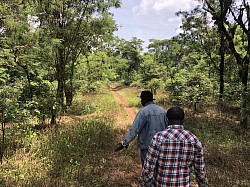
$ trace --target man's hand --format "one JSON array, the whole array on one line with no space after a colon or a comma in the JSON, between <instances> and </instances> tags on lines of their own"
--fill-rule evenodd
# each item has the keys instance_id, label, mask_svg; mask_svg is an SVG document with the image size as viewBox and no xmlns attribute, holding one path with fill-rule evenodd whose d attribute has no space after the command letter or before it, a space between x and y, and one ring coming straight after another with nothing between
<instances>
[{"instance_id":1,"label":"man's hand","mask_svg":"<svg viewBox=\"0 0 250 187\"><path fill-rule=\"evenodd\" d=\"M124 148L126 148L127 150L128 146L129 145L123 146L122 142L121 142L117 144L117 149L116 147L115 152L117 152L123 149Z\"/></svg>"},{"instance_id":2,"label":"man's hand","mask_svg":"<svg viewBox=\"0 0 250 187\"><path fill-rule=\"evenodd\" d=\"M116 147L115 152L117 152L123 149L125 147L121 144L123 143L118 143L117 145L117 149Z\"/></svg>"}]
</instances>

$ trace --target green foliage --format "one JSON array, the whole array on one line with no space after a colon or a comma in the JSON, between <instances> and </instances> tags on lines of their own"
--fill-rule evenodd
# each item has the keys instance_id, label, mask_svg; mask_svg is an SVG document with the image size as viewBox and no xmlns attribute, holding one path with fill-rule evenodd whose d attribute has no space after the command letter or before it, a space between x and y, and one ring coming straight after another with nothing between
<instances>
[{"instance_id":1,"label":"green foliage","mask_svg":"<svg viewBox=\"0 0 250 187\"><path fill-rule=\"evenodd\" d=\"M25 121L25 116L27 116L28 112L29 111L24 110L22 103L18 102L18 97L19 91L20 91L18 87L12 87L10 86L12 85L8 86L1 87L0 92L0 100L1 106L0 110L3 116L3 122L8 122L12 121L17 122L17 121L21 123Z\"/></svg>"},{"instance_id":2,"label":"green foliage","mask_svg":"<svg viewBox=\"0 0 250 187\"><path fill-rule=\"evenodd\" d=\"M57 177L61 175L66 172L67 174L70 167L78 166L85 167L82 165L85 161L83 160L94 154L101 156L104 151L106 147L110 146L110 144L115 135L112 129L112 123L109 122L109 120L104 118L105 119L94 119L90 121L86 120L80 125L68 131L62 132L59 134L54 136L49 145L48 150L50 150L51 155L50 156L51 164L48 164L52 167L49 168L51 175ZM93 163L92 167L98 164L100 158L96 157L97 158L88 161ZM79 170L84 171L84 168L78 168ZM109 142L102 141L109 139Z\"/></svg>"},{"instance_id":3,"label":"green foliage","mask_svg":"<svg viewBox=\"0 0 250 187\"><path fill-rule=\"evenodd\" d=\"M77 69L79 64L79 59L91 51L95 51L104 50L104 44L108 43L112 38L113 32L116 28L115 22L108 11L112 7L120 7L120 1L109 1L101 2L97 0L90 3L86 6L80 1L35 1L31 2L11 1L2 1L0 5L0 9L2 17L0 39L1 37L0 66L0 70L1 74L0 79L1 86L8 85L14 86L18 85L17 98L12 99L12 102L19 106L14 107L23 112L26 118L36 118L40 120L51 116L55 116L64 110L65 98L67 106L71 105L75 94L82 84L86 82L86 91L95 91L100 88L101 82L110 79L115 79L115 72L110 68L109 57L103 52L98 52L90 57L92 67L88 67L87 72L88 78L85 80L78 79L81 72ZM59 14L62 18L58 19Z\"/></svg>"},{"instance_id":4,"label":"green foliage","mask_svg":"<svg viewBox=\"0 0 250 187\"><path fill-rule=\"evenodd\" d=\"M64 94L66 99L66 106L71 106L74 95L80 83L74 78L76 78L75 74L77 66L79 62L79 58L93 51L103 48L104 43L110 39L116 27L115 23L108 12L111 7L120 7L120 1L109 1L101 2L97 0L89 2L87 7L86 5L80 1L66 1L68 2L60 1L56 2L40 1L36 2L39 4L34 8L36 9L35 14L40 22L39 28L42 32L43 35L42 42L51 41L59 41L58 46L51 49L55 52L55 57L52 61L52 66L56 67L56 73L54 79L58 82L57 95L57 100L62 108L64 104ZM93 80L88 80L87 81L88 89L93 89L95 90L98 85L88 86L92 84ZM98 80L102 79L103 74L97 71L97 74L93 75L94 79L98 76ZM99 63L100 58L96 55L95 59L90 59L92 64L92 62ZM88 79L92 73L91 67L88 67ZM102 71L101 67L97 69ZM102 60L106 58L107 57L103 57Z\"/></svg>"},{"instance_id":5,"label":"green foliage","mask_svg":"<svg viewBox=\"0 0 250 187\"><path fill-rule=\"evenodd\" d=\"M17 187L16 180L21 180L25 186L41 186L45 180L53 186L58 185L52 182L60 178L61 184L65 183L69 186L86 185L103 186L104 180L93 175L99 165L104 166L108 163L108 159L101 156L105 150L94 142L98 142L105 147L99 138L109 139L109 147L115 137L112 121L119 107L109 95L104 94L94 101L85 101L80 104L75 101L75 97L91 92L91 96L96 96L103 85L111 81L119 81L125 85L130 85L139 89L133 92L131 90L122 92L128 103L137 109L141 106L138 98L133 96L138 95L142 89L150 89L155 93L163 87L169 94L169 98L160 98L159 103L165 104L192 105L197 102L204 103L218 101L219 89L223 84L223 101L237 108L244 106L242 110L245 117L249 117L249 93L247 89L249 79L247 65L249 61L246 31L250 28L245 28L244 24L236 25L243 22L233 22L225 17L226 30L233 40L224 43L225 61L223 70L221 66L221 48L219 39L222 33L217 31L221 25L217 27L212 27L203 10L196 8L189 12L178 12L177 15L181 16L183 33L170 39L158 40L150 39L149 52L142 53L142 47L143 41L134 37L129 41L113 37L113 32L118 28L110 13L110 8L119 7L121 2L117 0L109 1L101 1L97 0L89 2L88 6L80 1L18 1L7 1L3 0L0 4L0 12L1 16L0 29L0 111L3 115L2 122L12 124L6 135L7 145L12 151L6 152L6 156L10 159L8 171L4 176L10 176L5 180L0 180L0 184L10 183ZM217 158L210 157L210 171L222 172L217 165L223 154L233 153L231 147L221 152L227 145L235 148L237 143L243 146L236 149L248 153L246 149L247 145L244 138L235 134L239 129L229 128L219 129L206 121L197 123L192 130L208 144L209 150L218 150ZM40 139L41 134L33 129L40 123L66 111L70 114L95 116L105 110L109 111L103 119L95 118L87 120L72 129L60 130ZM32 173L24 164L15 169L15 162L12 156L17 153L25 155L33 151L41 156L37 166ZM244 11L237 14L238 9L237 4L232 4L231 10L235 11L236 19L244 18ZM91 160L92 155L91 150L92 146L98 155L97 160ZM213 5L218 15L220 10L219 2L215 1ZM56 178L48 178L45 174L38 176L44 170ZM32 146L37 139L42 146ZM130 157L135 156L134 152L127 152ZM222 83L219 77L221 72L224 79ZM215 24L219 23L217 18L214 14ZM69 177L78 179L72 183ZM234 183L230 181L226 183L229 187ZM232 172L227 172L228 176L232 177ZM29 160L32 164L36 165L35 161ZM217 149L212 143L219 145ZM12 140L13 136L19 140ZM209 129L210 124L214 129ZM81 142L79 147L76 142ZM232 52L236 54L234 59ZM25 184L25 181L33 181ZM227 174L223 173L224 179Z\"/></svg>"},{"instance_id":6,"label":"green foliage","mask_svg":"<svg viewBox=\"0 0 250 187\"><path fill-rule=\"evenodd\" d=\"M116 56L112 57L111 56L110 61L112 69L116 72L115 73L114 77L111 78L111 80L121 80L126 79L126 72L129 66L128 61L128 60L121 57L121 55Z\"/></svg>"},{"instance_id":7,"label":"green foliage","mask_svg":"<svg viewBox=\"0 0 250 187\"><path fill-rule=\"evenodd\" d=\"M104 52L96 52L94 53L89 55L80 59L78 64L76 67L76 71L75 75L74 82L73 82L77 89L81 89L84 92L94 92L98 90L104 83L108 82L109 79L115 79L116 75L115 70L111 68L112 66L111 58L107 56L108 55Z\"/></svg>"},{"instance_id":8,"label":"green foliage","mask_svg":"<svg viewBox=\"0 0 250 187\"><path fill-rule=\"evenodd\" d=\"M239 71L239 77L241 80L242 85L241 86L241 118L240 123L244 128L248 128L248 118L247 105L248 105L247 101L249 74L249 64L250 60L249 56L250 50L250 43L248 42L250 38L249 34L249 30L248 23L249 17L248 13L250 9L249 8L249 3L242 1L235 3L231 1L216 1L213 3L207 1L203 3L207 7L206 12L208 12L213 16L214 24L218 27L218 31L221 37L224 41L223 43L227 42L230 50L231 54L235 57L237 66ZM227 19L232 16L234 19ZM234 16L238 14L240 16ZM223 47L226 45L222 45Z\"/></svg>"},{"instance_id":9,"label":"green foliage","mask_svg":"<svg viewBox=\"0 0 250 187\"><path fill-rule=\"evenodd\" d=\"M135 37L134 37L129 41L127 41L123 39L116 38L115 42L117 43L114 44L115 49L116 50L111 53L114 57L115 55L114 61L115 63L113 67L115 68L118 75L120 76L119 79L124 81L125 85L129 85L134 81L140 64L142 60L141 57L141 53L143 49L142 47L143 41Z\"/></svg>"},{"instance_id":10,"label":"green foliage","mask_svg":"<svg viewBox=\"0 0 250 187\"><path fill-rule=\"evenodd\" d=\"M104 186L108 181L100 176L100 173L105 173L110 166L110 159L109 155L113 152L112 148L116 139L118 134L114 128L114 114L116 114L120 106L114 99L112 93L104 93L100 92L95 95L91 94L79 97L74 106L78 108L82 107L82 101L85 101L86 110L90 106L91 110L96 113L101 112L101 115L96 115L91 118L82 118L82 120L73 120L73 123L69 123L65 126L61 126L57 129L49 129L39 130L34 126L20 125L16 125L6 131L7 135L8 148L5 157L8 162L5 161L0 173L1 183L4 185L27 186L39 186L60 185L87 186L95 184L97 186ZM107 91L106 87L103 91ZM92 101L97 102L92 104Z\"/></svg>"},{"instance_id":11,"label":"green foliage","mask_svg":"<svg viewBox=\"0 0 250 187\"><path fill-rule=\"evenodd\" d=\"M141 64L140 65L140 71L142 78L141 83L142 81L143 87L153 90L155 90L161 88L163 84L165 72L166 71L165 68L164 64L160 63L154 59L153 54L147 53L142 57L143 60Z\"/></svg>"},{"instance_id":12,"label":"green foliage","mask_svg":"<svg viewBox=\"0 0 250 187\"><path fill-rule=\"evenodd\" d=\"M79 115L85 115L90 114L96 111L97 110L97 106L93 103L89 104L75 105L74 104L68 108L68 114Z\"/></svg>"}]
</instances>

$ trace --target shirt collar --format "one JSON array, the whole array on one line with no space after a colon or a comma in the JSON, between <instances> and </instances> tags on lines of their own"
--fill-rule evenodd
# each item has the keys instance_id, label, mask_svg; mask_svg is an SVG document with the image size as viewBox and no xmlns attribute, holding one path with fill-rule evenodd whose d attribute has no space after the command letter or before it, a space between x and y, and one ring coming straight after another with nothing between
<instances>
[{"instance_id":1,"label":"shirt collar","mask_svg":"<svg viewBox=\"0 0 250 187\"><path fill-rule=\"evenodd\" d=\"M154 104L154 102L152 101L147 102L144 106L144 107L150 104Z\"/></svg>"},{"instance_id":2,"label":"shirt collar","mask_svg":"<svg viewBox=\"0 0 250 187\"><path fill-rule=\"evenodd\" d=\"M176 125L169 125L168 128L175 129L184 129L184 126L183 125L179 125L175 124Z\"/></svg>"}]
</instances>

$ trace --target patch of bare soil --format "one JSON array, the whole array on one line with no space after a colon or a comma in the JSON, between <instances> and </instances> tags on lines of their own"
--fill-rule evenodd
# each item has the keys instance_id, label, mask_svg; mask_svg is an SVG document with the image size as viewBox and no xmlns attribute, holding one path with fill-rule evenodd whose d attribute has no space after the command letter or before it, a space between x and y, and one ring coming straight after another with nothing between
<instances>
[{"instance_id":1,"label":"patch of bare soil","mask_svg":"<svg viewBox=\"0 0 250 187\"><path fill-rule=\"evenodd\" d=\"M123 105L124 107L124 108L128 114L131 121L132 123L136 115L134 111L125 100L124 100L119 92L120 91L112 91L117 101Z\"/></svg>"},{"instance_id":2,"label":"patch of bare soil","mask_svg":"<svg viewBox=\"0 0 250 187\"><path fill-rule=\"evenodd\" d=\"M141 165L139 157L139 150L136 150L136 154L132 160L132 163L128 163L129 167L131 167L130 170L131 171L123 174L127 177L124 178L126 178L130 181L130 185L131 187L135 187L138 186L138 181L140 176L141 170ZM121 111L121 114L119 114L120 117L118 118L117 125L118 126L122 128L123 127L119 125L122 123L122 116L128 115L131 125L136 115L136 113L135 112L123 98L119 92L118 90L112 90L112 94L113 93L115 98L118 102L124 106L124 111ZM137 149L134 143L132 143L134 144L127 149ZM118 153L119 155L124 154L126 154L121 152L122 153ZM125 131L129 129L124 130ZM127 150L122 150L125 151Z\"/></svg>"}]
</instances>

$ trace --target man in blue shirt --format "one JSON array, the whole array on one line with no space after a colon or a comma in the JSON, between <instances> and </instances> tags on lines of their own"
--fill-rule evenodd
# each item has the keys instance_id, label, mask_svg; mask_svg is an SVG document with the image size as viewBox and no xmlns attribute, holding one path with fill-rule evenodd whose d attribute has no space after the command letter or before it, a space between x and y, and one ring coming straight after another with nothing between
<instances>
[{"instance_id":1,"label":"man in blue shirt","mask_svg":"<svg viewBox=\"0 0 250 187\"><path fill-rule=\"evenodd\" d=\"M137 144L140 150L141 154L141 162L142 166L143 166L146 156L151 140L153 137L157 132L165 130L167 125L166 122L166 112L164 109L153 102L154 98L153 99L153 94L149 91L142 91L140 96L141 100L141 103L143 106L139 111L136 116L132 125L125 136L124 140L117 144L118 146L115 150L115 151L119 151L123 149L124 147L128 147L129 143L137 136Z\"/></svg>"}]
</instances>

